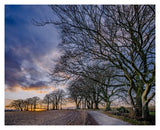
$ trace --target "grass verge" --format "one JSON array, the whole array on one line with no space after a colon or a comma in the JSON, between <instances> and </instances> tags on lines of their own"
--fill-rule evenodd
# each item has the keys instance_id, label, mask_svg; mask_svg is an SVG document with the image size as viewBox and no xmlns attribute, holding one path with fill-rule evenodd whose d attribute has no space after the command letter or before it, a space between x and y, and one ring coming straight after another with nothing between
<instances>
[{"instance_id":1,"label":"grass verge","mask_svg":"<svg viewBox=\"0 0 160 130\"><path fill-rule=\"evenodd\" d=\"M100 111L103 113L111 117L118 119L120 119L129 123L133 125L156 125L151 123L152 122L146 121L141 121L127 117L115 115L109 113L105 111Z\"/></svg>"}]
</instances>

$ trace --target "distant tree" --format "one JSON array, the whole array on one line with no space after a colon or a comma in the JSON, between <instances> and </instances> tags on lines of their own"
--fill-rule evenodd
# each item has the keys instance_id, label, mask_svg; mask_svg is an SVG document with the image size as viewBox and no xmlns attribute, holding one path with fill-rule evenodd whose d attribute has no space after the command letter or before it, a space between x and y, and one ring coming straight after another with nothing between
<instances>
[{"instance_id":1,"label":"distant tree","mask_svg":"<svg viewBox=\"0 0 160 130\"><path fill-rule=\"evenodd\" d=\"M58 89L58 90L51 92L49 95L52 105L53 109L52 107L53 111L55 108L56 110L60 109L59 106L61 106L61 109L62 108L61 104L62 106L62 103L64 95L64 91L62 89Z\"/></svg>"},{"instance_id":2,"label":"distant tree","mask_svg":"<svg viewBox=\"0 0 160 130\"><path fill-rule=\"evenodd\" d=\"M23 111L24 105L24 101L21 99L17 99L19 100L15 100L11 102L10 106L13 107L18 110Z\"/></svg>"},{"instance_id":3,"label":"distant tree","mask_svg":"<svg viewBox=\"0 0 160 130\"><path fill-rule=\"evenodd\" d=\"M52 92L49 94L52 105L52 110L55 110L56 108L56 97L55 92Z\"/></svg>"},{"instance_id":4,"label":"distant tree","mask_svg":"<svg viewBox=\"0 0 160 130\"><path fill-rule=\"evenodd\" d=\"M34 111L36 108L37 104L40 100L40 98L36 96L34 97L32 97L33 104L34 106Z\"/></svg>"},{"instance_id":5,"label":"distant tree","mask_svg":"<svg viewBox=\"0 0 160 130\"><path fill-rule=\"evenodd\" d=\"M19 110L19 106L17 102L16 101L12 101L10 104L10 107L13 107L17 110Z\"/></svg>"},{"instance_id":6,"label":"distant tree","mask_svg":"<svg viewBox=\"0 0 160 130\"><path fill-rule=\"evenodd\" d=\"M26 100L25 98L26 110L27 112L29 110L29 106L30 102L29 103L30 99L31 98L27 98Z\"/></svg>"},{"instance_id":7,"label":"distant tree","mask_svg":"<svg viewBox=\"0 0 160 130\"><path fill-rule=\"evenodd\" d=\"M117 69L118 68L112 66L112 64L107 63L103 63L98 65L96 63L94 66L90 67L92 77L91 75L91 78L92 80L97 82L97 86L100 92L99 96L102 98L98 98L102 100L106 103L106 110L111 110L110 106L112 102L118 98L119 99L124 97L124 93L126 99L127 91L126 87L128 82L126 82L125 77L124 79L123 72L121 75L121 71Z\"/></svg>"},{"instance_id":8,"label":"distant tree","mask_svg":"<svg viewBox=\"0 0 160 130\"><path fill-rule=\"evenodd\" d=\"M33 103L33 98L28 98L29 103L31 112L33 110L33 106L34 102Z\"/></svg>"},{"instance_id":9,"label":"distant tree","mask_svg":"<svg viewBox=\"0 0 160 130\"><path fill-rule=\"evenodd\" d=\"M51 102L50 95L48 94L46 94L43 100L43 103L47 103L47 110L49 110L49 106Z\"/></svg>"},{"instance_id":10,"label":"distant tree","mask_svg":"<svg viewBox=\"0 0 160 130\"><path fill-rule=\"evenodd\" d=\"M80 109L80 103L83 97L82 91L83 93L82 89L84 88L81 87L81 83L79 79L75 81L71 83L71 84L68 88L69 94L71 99L73 99L76 105L76 109Z\"/></svg>"}]
</instances>

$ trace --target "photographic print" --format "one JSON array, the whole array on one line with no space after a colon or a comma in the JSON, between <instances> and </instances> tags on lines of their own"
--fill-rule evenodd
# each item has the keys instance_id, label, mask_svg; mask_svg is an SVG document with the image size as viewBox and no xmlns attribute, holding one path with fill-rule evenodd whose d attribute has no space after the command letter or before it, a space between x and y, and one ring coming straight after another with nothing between
<instances>
[{"instance_id":1,"label":"photographic print","mask_svg":"<svg viewBox=\"0 0 160 130\"><path fill-rule=\"evenodd\" d=\"M5 125L155 125L155 118L156 114L155 109L156 105L155 100L155 17L155 5L151 4L127 5L104 5L102 4L78 5L14 5L4 4L5 12L5 103Z\"/></svg>"}]
</instances>

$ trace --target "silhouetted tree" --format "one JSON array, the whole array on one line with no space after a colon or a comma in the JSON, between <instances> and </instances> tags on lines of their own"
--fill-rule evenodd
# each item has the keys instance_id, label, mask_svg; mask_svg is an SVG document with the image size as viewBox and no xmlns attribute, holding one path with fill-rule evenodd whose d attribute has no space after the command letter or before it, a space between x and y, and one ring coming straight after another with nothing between
<instances>
[{"instance_id":1,"label":"silhouetted tree","mask_svg":"<svg viewBox=\"0 0 160 130\"><path fill-rule=\"evenodd\" d=\"M62 41L60 46L64 49L66 55L62 57L66 65L62 70L63 74L63 78L69 78L73 75L79 75L84 76L84 71L86 64L91 60L100 59L106 62L110 62L113 66L122 71L125 79L129 82L128 89L128 95L130 98L131 104L135 111L136 116L140 114L146 120L149 114L148 108L148 104L155 95L155 5L89 5L53 5L49 7L51 7L58 19L47 21L35 22L36 24L41 26L47 24L54 24L60 27L62 35ZM70 69L73 68L73 71ZM69 59L68 61L65 59Z\"/></svg>"},{"instance_id":2,"label":"silhouetted tree","mask_svg":"<svg viewBox=\"0 0 160 130\"><path fill-rule=\"evenodd\" d=\"M54 91L51 93L49 95L52 105L53 109L52 107L53 111L55 108L56 110L61 109L59 107L61 103L62 105L62 101L64 96L64 91L61 89L57 89L59 90ZM62 108L62 107L61 106L61 108Z\"/></svg>"},{"instance_id":3,"label":"silhouetted tree","mask_svg":"<svg viewBox=\"0 0 160 130\"><path fill-rule=\"evenodd\" d=\"M128 94L130 98L133 107L135 111L140 111L137 113L142 115L142 118L146 119L149 113L148 108L148 104L155 94L155 89L154 91L155 83L155 9L154 5L118 5L114 6L92 5L72 5L61 6L50 6L59 19L45 22L41 22L40 25L44 25L50 23L57 25L61 28L62 32L62 42L61 46L63 46L64 50L72 50L71 52L75 54L79 53L86 53L94 55L94 58L99 58L112 63L116 68L121 70L124 74L124 76L130 84L128 88ZM136 100L133 99L134 93L135 95ZM73 61L72 67L74 63Z\"/></svg>"},{"instance_id":4,"label":"silhouetted tree","mask_svg":"<svg viewBox=\"0 0 160 130\"><path fill-rule=\"evenodd\" d=\"M50 95L48 94L46 94L43 100L44 103L47 103L47 110L49 110L49 105L51 102Z\"/></svg>"},{"instance_id":5,"label":"silhouetted tree","mask_svg":"<svg viewBox=\"0 0 160 130\"><path fill-rule=\"evenodd\" d=\"M28 98L25 100L26 106L26 111L28 111L29 110L30 98Z\"/></svg>"},{"instance_id":6,"label":"silhouetted tree","mask_svg":"<svg viewBox=\"0 0 160 130\"><path fill-rule=\"evenodd\" d=\"M33 106L34 102L33 103L33 98L28 98L29 103L31 112L33 110Z\"/></svg>"},{"instance_id":7,"label":"silhouetted tree","mask_svg":"<svg viewBox=\"0 0 160 130\"><path fill-rule=\"evenodd\" d=\"M72 82L70 86L68 88L69 94L71 99L73 99L76 105L76 109L79 109L80 107L80 103L83 97L82 93L82 89L81 84L77 79L76 81Z\"/></svg>"},{"instance_id":8,"label":"silhouetted tree","mask_svg":"<svg viewBox=\"0 0 160 130\"><path fill-rule=\"evenodd\" d=\"M35 96L36 97L32 97L33 104L34 106L34 111L36 108L37 104L40 99L39 97Z\"/></svg>"},{"instance_id":9,"label":"silhouetted tree","mask_svg":"<svg viewBox=\"0 0 160 130\"><path fill-rule=\"evenodd\" d=\"M17 99L19 100L13 100L10 105L12 107L13 107L18 110L23 111L23 109L25 106L24 105L24 101L21 99Z\"/></svg>"}]
</instances>

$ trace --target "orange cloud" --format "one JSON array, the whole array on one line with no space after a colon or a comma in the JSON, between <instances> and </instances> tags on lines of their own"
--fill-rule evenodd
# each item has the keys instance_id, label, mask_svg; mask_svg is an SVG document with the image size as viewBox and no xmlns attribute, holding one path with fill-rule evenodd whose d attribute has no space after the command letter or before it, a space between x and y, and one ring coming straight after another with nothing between
<instances>
[{"instance_id":1,"label":"orange cloud","mask_svg":"<svg viewBox=\"0 0 160 130\"><path fill-rule=\"evenodd\" d=\"M5 88L6 93L7 91L11 92L20 91L21 89L22 88L18 85L14 85L14 87L5 87Z\"/></svg>"},{"instance_id":2,"label":"orange cloud","mask_svg":"<svg viewBox=\"0 0 160 130\"><path fill-rule=\"evenodd\" d=\"M17 85L10 87L6 87L5 89L6 93L8 91L12 92L21 91L33 91L40 94L45 94L50 92L53 91L57 90L57 88L49 86L30 86L24 87Z\"/></svg>"}]
</instances>

